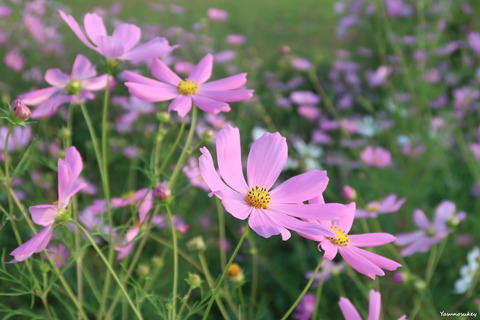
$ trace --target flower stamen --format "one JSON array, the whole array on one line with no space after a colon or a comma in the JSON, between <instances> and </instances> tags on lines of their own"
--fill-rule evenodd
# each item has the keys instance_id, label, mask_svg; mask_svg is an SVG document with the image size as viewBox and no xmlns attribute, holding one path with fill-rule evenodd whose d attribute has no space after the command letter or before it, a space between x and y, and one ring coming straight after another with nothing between
<instances>
[{"instance_id":1,"label":"flower stamen","mask_svg":"<svg viewBox=\"0 0 480 320\"><path fill-rule=\"evenodd\" d=\"M334 226L331 226L330 228L337 233L337 238L329 237L327 238L331 241L336 245L343 246L349 245L348 244L350 239L349 238L348 234L343 231L344 230L339 229Z\"/></svg>"},{"instance_id":2,"label":"flower stamen","mask_svg":"<svg viewBox=\"0 0 480 320\"><path fill-rule=\"evenodd\" d=\"M181 94L188 95L192 95L198 92L199 87L197 83L193 81L186 80L182 80L177 86L178 92Z\"/></svg>"},{"instance_id":3,"label":"flower stamen","mask_svg":"<svg viewBox=\"0 0 480 320\"><path fill-rule=\"evenodd\" d=\"M258 186L253 187L248 191L246 196L245 199L248 204L253 207L260 209L268 209L268 204L270 203L271 199L270 193L268 192L266 188L261 188L257 185Z\"/></svg>"}]
</instances>

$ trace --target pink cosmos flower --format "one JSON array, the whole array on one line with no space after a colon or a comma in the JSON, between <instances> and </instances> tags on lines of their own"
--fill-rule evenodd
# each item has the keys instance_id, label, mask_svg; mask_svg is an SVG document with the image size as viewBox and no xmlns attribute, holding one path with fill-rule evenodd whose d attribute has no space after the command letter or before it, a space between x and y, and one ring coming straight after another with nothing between
<instances>
[{"instance_id":1,"label":"pink cosmos flower","mask_svg":"<svg viewBox=\"0 0 480 320\"><path fill-rule=\"evenodd\" d=\"M69 252L68 248L62 243L61 243L57 246L52 245L48 246L47 250L50 257L55 263L58 268L60 268L66 263L68 258Z\"/></svg>"},{"instance_id":2,"label":"pink cosmos flower","mask_svg":"<svg viewBox=\"0 0 480 320\"><path fill-rule=\"evenodd\" d=\"M23 55L17 50L15 49L10 51L9 51L5 54L4 61L5 65L11 69L17 72L19 72L23 69L24 63L24 59Z\"/></svg>"},{"instance_id":3,"label":"pink cosmos flower","mask_svg":"<svg viewBox=\"0 0 480 320\"><path fill-rule=\"evenodd\" d=\"M422 230L397 235L395 244L401 246L406 246L401 253L402 256L408 256L418 252L427 252L430 248L433 245L441 242L451 231L448 227L449 224L454 225L458 224L458 222L465 219L467 213L463 212L455 213L456 206L453 202L444 200L438 205L435 211L435 215L433 223L428 220L425 214L422 210L418 209L414 210L413 218L414 224Z\"/></svg>"},{"instance_id":4,"label":"pink cosmos flower","mask_svg":"<svg viewBox=\"0 0 480 320\"><path fill-rule=\"evenodd\" d=\"M246 42L246 38L244 35L238 34L229 34L226 39L229 44L234 45L241 45L245 43Z\"/></svg>"},{"instance_id":5,"label":"pink cosmos flower","mask_svg":"<svg viewBox=\"0 0 480 320\"><path fill-rule=\"evenodd\" d=\"M18 96L26 105L39 106L32 112L31 117L35 119L42 117L49 117L55 114L60 105L67 103L78 103L77 93L82 100L87 99L93 99L94 95L91 91L103 90L106 86L108 77L106 74L96 77L97 73L95 68L85 56L78 54L74 62L71 75L67 75L57 68L53 69L48 69L45 74L45 81L53 87L37 90Z\"/></svg>"},{"instance_id":6,"label":"pink cosmos flower","mask_svg":"<svg viewBox=\"0 0 480 320\"><path fill-rule=\"evenodd\" d=\"M198 107L204 111L216 114L220 112L226 112L230 111L229 102L236 102L245 100L251 97L253 90L240 89L246 82L246 73L237 74L226 78L207 83L205 83L211 76L213 64L213 55L207 54L196 66L192 71L187 79L183 80L179 77L159 59L154 59L151 66L152 75L160 81L150 79L128 71L123 72L128 81L124 84L128 87L131 94L142 100L154 102L161 101L173 100L170 104L168 110L169 113L173 110L178 112L179 116L183 118L191 109L193 101Z\"/></svg>"},{"instance_id":7,"label":"pink cosmos flower","mask_svg":"<svg viewBox=\"0 0 480 320\"><path fill-rule=\"evenodd\" d=\"M292 316L296 320L310 320L313 314L315 307L316 298L314 294L310 293L306 293L302 298L300 302L295 309L296 313Z\"/></svg>"},{"instance_id":8,"label":"pink cosmos flower","mask_svg":"<svg viewBox=\"0 0 480 320\"><path fill-rule=\"evenodd\" d=\"M362 152L361 154L361 158L364 163L370 166L374 166L382 168L390 165L391 163L391 156L390 152L380 147L378 147L372 148L371 146L367 146Z\"/></svg>"},{"instance_id":9,"label":"pink cosmos flower","mask_svg":"<svg viewBox=\"0 0 480 320\"><path fill-rule=\"evenodd\" d=\"M223 21L228 19L229 14L224 10L216 8L210 8L207 10L207 14L210 19L216 21Z\"/></svg>"},{"instance_id":10,"label":"pink cosmos flower","mask_svg":"<svg viewBox=\"0 0 480 320\"><path fill-rule=\"evenodd\" d=\"M401 198L397 200L397 195L391 194L384 198L382 202L373 201L368 203L365 210L359 209L356 210L356 218L372 218L377 217L378 214L383 214L395 212L399 210L401 206L405 203L406 199L405 197Z\"/></svg>"},{"instance_id":11,"label":"pink cosmos flower","mask_svg":"<svg viewBox=\"0 0 480 320\"><path fill-rule=\"evenodd\" d=\"M13 263L25 260L35 253L43 251L47 246L52 236L55 220L67 213L70 198L86 185L78 180L83 167L83 162L81 156L74 146L65 150L65 160L58 159L58 202L54 205L40 205L28 207L33 220L36 224L46 227L32 238L10 253L15 258L8 263Z\"/></svg>"},{"instance_id":12,"label":"pink cosmos flower","mask_svg":"<svg viewBox=\"0 0 480 320\"><path fill-rule=\"evenodd\" d=\"M381 297L380 293L372 289L369 295L369 309L368 320L379 320L380 318L381 301ZM342 297L338 303L345 319L346 320L362 320L360 315L349 299ZM404 315L396 320L405 320L408 318Z\"/></svg>"},{"instance_id":13,"label":"pink cosmos flower","mask_svg":"<svg viewBox=\"0 0 480 320\"><path fill-rule=\"evenodd\" d=\"M321 100L319 96L314 93L310 91L293 91L290 96L290 100L295 103L301 105L314 105L318 104Z\"/></svg>"},{"instance_id":14,"label":"pink cosmos flower","mask_svg":"<svg viewBox=\"0 0 480 320\"><path fill-rule=\"evenodd\" d=\"M187 165L182 170L185 175L189 180L192 185L204 190L208 191L210 189L209 188L202 176L201 177L200 170L198 164L198 160L193 157L192 156L189 160Z\"/></svg>"},{"instance_id":15,"label":"pink cosmos flower","mask_svg":"<svg viewBox=\"0 0 480 320\"><path fill-rule=\"evenodd\" d=\"M396 262L361 248L362 247L373 247L383 245L391 242L396 239L393 235L385 233L371 233L355 235L348 235L353 223L355 215L355 203L353 202L347 205L348 211L348 217L332 221L313 221L309 220L332 230L336 232L336 238L327 237L323 235L319 235L301 234L302 236L312 240L320 242L318 247L324 250L324 258L327 260L333 260L338 251L343 259L353 268L357 271L373 279L378 275L382 276L386 274L381 268L392 271L402 266ZM324 203L323 196L319 196L309 201L309 203L321 204Z\"/></svg>"},{"instance_id":16,"label":"pink cosmos flower","mask_svg":"<svg viewBox=\"0 0 480 320\"><path fill-rule=\"evenodd\" d=\"M201 174L207 184L212 191L209 196L215 195L222 200L225 210L237 218L242 220L249 218L248 223L253 230L261 236L267 238L273 235L281 234L283 240L289 239L291 235L287 229L305 233L335 237L336 233L327 227L303 221L296 218L317 219L328 219L343 218L347 213L347 208L340 204L313 204L304 205L303 202L326 189L328 178L325 171L313 170L293 177L271 190L287 161L288 151L286 139L278 133L266 133L252 144L247 163L247 183L244 178L242 170L242 162L239 130L228 125L219 132L216 139L217 157L220 176L215 169L213 159L208 149L201 148L202 155L199 159Z\"/></svg>"},{"instance_id":17,"label":"pink cosmos flower","mask_svg":"<svg viewBox=\"0 0 480 320\"><path fill-rule=\"evenodd\" d=\"M59 12L62 18L82 42L88 47L98 52L105 57L138 62L139 61L147 60L163 56L170 52L178 46L169 46L168 41L164 38L157 37L142 45L135 47L138 43L141 37L141 32L140 28L132 24L123 23L116 27L112 35L107 35L106 29L104 24L102 18L95 13L87 13L84 18L84 27L89 41L75 19L71 16L59 10Z\"/></svg>"},{"instance_id":18,"label":"pink cosmos flower","mask_svg":"<svg viewBox=\"0 0 480 320\"><path fill-rule=\"evenodd\" d=\"M386 80L392 71L392 68L387 66L381 66L375 71L366 71L366 77L368 82L371 87L377 87L382 85Z\"/></svg>"},{"instance_id":19,"label":"pink cosmos flower","mask_svg":"<svg viewBox=\"0 0 480 320\"><path fill-rule=\"evenodd\" d=\"M12 133L10 135L8 143L7 148L9 152L13 151L17 149L25 147L30 142L31 138L31 130L30 126L23 127L21 126L15 126ZM0 157L4 152L6 139L8 132L8 127L4 126L5 127L0 127Z\"/></svg>"}]
</instances>

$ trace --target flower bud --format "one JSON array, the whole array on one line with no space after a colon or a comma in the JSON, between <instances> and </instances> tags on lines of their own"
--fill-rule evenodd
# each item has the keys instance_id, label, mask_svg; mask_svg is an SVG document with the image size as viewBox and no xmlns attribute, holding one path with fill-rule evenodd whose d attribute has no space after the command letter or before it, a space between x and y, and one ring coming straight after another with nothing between
<instances>
[{"instance_id":1,"label":"flower bud","mask_svg":"<svg viewBox=\"0 0 480 320\"><path fill-rule=\"evenodd\" d=\"M194 289L200 287L202 283L201 277L197 274L193 273L188 273L188 279L186 279L186 281L192 289Z\"/></svg>"},{"instance_id":2,"label":"flower bud","mask_svg":"<svg viewBox=\"0 0 480 320\"><path fill-rule=\"evenodd\" d=\"M18 118L25 121L26 120L30 118L31 112L29 108L19 99L15 99L11 104L11 108L14 115Z\"/></svg>"},{"instance_id":3,"label":"flower bud","mask_svg":"<svg viewBox=\"0 0 480 320\"><path fill-rule=\"evenodd\" d=\"M160 112L162 113L158 113L157 116L158 120L162 123L166 123L170 121L170 114L169 116L168 112Z\"/></svg>"},{"instance_id":4,"label":"flower bud","mask_svg":"<svg viewBox=\"0 0 480 320\"><path fill-rule=\"evenodd\" d=\"M144 266L143 264L138 267L138 272L141 276L145 277L146 276L150 273L150 269L149 266L145 265Z\"/></svg>"},{"instance_id":5,"label":"flower bud","mask_svg":"<svg viewBox=\"0 0 480 320\"><path fill-rule=\"evenodd\" d=\"M243 269L236 263L232 263L228 269L227 272L228 276L230 277L232 281L235 285L240 286L243 284L244 280L244 276Z\"/></svg>"},{"instance_id":6,"label":"flower bud","mask_svg":"<svg viewBox=\"0 0 480 320\"><path fill-rule=\"evenodd\" d=\"M280 53L282 54L286 54L290 53L291 49L288 45L282 45L280 49Z\"/></svg>"},{"instance_id":7,"label":"flower bud","mask_svg":"<svg viewBox=\"0 0 480 320\"><path fill-rule=\"evenodd\" d=\"M166 201L170 199L172 194L170 189L168 187L168 182L162 182L153 190L153 194L156 199L160 201Z\"/></svg>"},{"instance_id":8,"label":"flower bud","mask_svg":"<svg viewBox=\"0 0 480 320\"><path fill-rule=\"evenodd\" d=\"M347 185L343 187L342 192L342 196L345 200L350 201L355 201L357 197L357 195L356 190L351 187Z\"/></svg>"},{"instance_id":9,"label":"flower bud","mask_svg":"<svg viewBox=\"0 0 480 320\"><path fill-rule=\"evenodd\" d=\"M394 272L392 276L393 281L397 283L403 283L407 281L408 279L408 274L404 272Z\"/></svg>"},{"instance_id":10,"label":"flower bud","mask_svg":"<svg viewBox=\"0 0 480 320\"><path fill-rule=\"evenodd\" d=\"M152 259L153 263L157 268L162 268L165 263L165 262L162 257L158 256L154 256Z\"/></svg>"},{"instance_id":11,"label":"flower bud","mask_svg":"<svg viewBox=\"0 0 480 320\"><path fill-rule=\"evenodd\" d=\"M202 135L203 139L207 142L210 142L212 139L214 135L214 131L211 129L207 129L209 130L205 130Z\"/></svg>"},{"instance_id":12,"label":"flower bud","mask_svg":"<svg viewBox=\"0 0 480 320\"><path fill-rule=\"evenodd\" d=\"M200 236L196 236L198 237L193 238L187 242L187 248L192 251L204 251L206 250L206 246L204 241L202 237Z\"/></svg>"}]
</instances>

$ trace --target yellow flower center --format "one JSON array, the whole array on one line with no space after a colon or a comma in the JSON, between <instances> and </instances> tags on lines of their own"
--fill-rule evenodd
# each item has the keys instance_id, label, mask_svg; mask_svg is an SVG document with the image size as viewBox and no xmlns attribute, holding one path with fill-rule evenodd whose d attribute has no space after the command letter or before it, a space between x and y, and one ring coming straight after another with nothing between
<instances>
[{"instance_id":1,"label":"yellow flower center","mask_svg":"<svg viewBox=\"0 0 480 320\"><path fill-rule=\"evenodd\" d=\"M333 226L330 227L330 228L337 233L337 238L328 237L330 238L327 238L335 244L340 246L344 246L348 245L350 239L349 238L348 233L347 235L344 231Z\"/></svg>"},{"instance_id":2,"label":"yellow flower center","mask_svg":"<svg viewBox=\"0 0 480 320\"><path fill-rule=\"evenodd\" d=\"M271 199L270 193L268 192L266 188L261 188L257 185L256 187L252 187L248 192L245 198L246 202L250 205L256 208L258 208L267 209Z\"/></svg>"},{"instance_id":3,"label":"yellow flower center","mask_svg":"<svg viewBox=\"0 0 480 320\"><path fill-rule=\"evenodd\" d=\"M199 87L197 83L193 81L186 80L182 80L177 86L178 92L185 95L192 95L198 92Z\"/></svg>"},{"instance_id":4,"label":"yellow flower center","mask_svg":"<svg viewBox=\"0 0 480 320\"><path fill-rule=\"evenodd\" d=\"M366 210L368 211L372 211L377 212L379 211L380 207L378 203L371 203L366 206Z\"/></svg>"},{"instance_id":5,"label":"yellow flower center","mask_svg":"<svg viewBox=\"0 0 480 320\"><path fill-rule=\"evenodd\" d=\"M80 93L82 89L82 83L78 80L73 80L69 82L65 88L70 94L74 95Z\"/></svg>"},{"instance_id":6,"label":"yellow flower center","mask_svg":"<svg viewBox=\"0 0 480 320\"><path fill-rule=\"evenodd\" d=\"M131 198L135 195L135 192L134 191L130 191L130 192L125 193L121 195L121 198L125 200L127 200Z\"/></svg>"}]
</instances>

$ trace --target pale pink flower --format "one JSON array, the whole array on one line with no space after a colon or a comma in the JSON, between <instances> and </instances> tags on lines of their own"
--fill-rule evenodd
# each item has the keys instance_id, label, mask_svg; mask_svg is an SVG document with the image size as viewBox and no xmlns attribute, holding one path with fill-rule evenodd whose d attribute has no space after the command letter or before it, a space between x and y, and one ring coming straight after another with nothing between
<instances>
[{"instance_id":1,"label":"pale pink flower","mask_svg":"<svg viewBox=\"0 0 480 320\"><path fill-rule=\"evenodd\" d=\"M17 72L19 72L23 70L24 61L24 57L23 56L18 50L14 49L14 50L9 51L5 54L4 61L5 65L11 69Z\"/></svg>"},{"instance_id":2,"label":"pale pink flower","mask_svg":"<svg viewBox=\"0 0 480 320\"><path fill-rule=\"evenodd\" d=\"M244 35L238 34L229 34L226 39L229 44L234 45L241 45L245 43L246 42L246 38Z\"/></svg>"},{"instance_id":3,"label":"pale pink flower","mask_svg":"<svg viewBox=\"0 0 480 320\"><path fill-rule=\"evenodd\" d=\"M210 189L201 175L197 159L193 157L192 156L189 160L187 165L182 170L185 175L189 180L192 185L204 190L208 191Z\"/></svg>"},{"instance_id":4,"label":"pale pink flower","mask_svg":"<svg viewBox=\"0 0 480 320\"><path fill-rule=\"evenodd\" d=\"M305 233L335 237L336 233L327 227L303 221L296 218L319 219L332 219L344 217L348 209L342 204L306 204L302 203L325 189L328 183L328 178L325 171L313 170L293 177L271 190L286 163L288 152L286 139L278 133L266 133L252 144L247 163L247 184L242 171L242 162L239 130L228 125L218 133L216 140L218 166L222 181L214 166L214 161L208 149L201 148L202 155L199 159L201 174L207 184L212 191L209 196L215 195L221 199L226 211L241 220L248 219L249 226L260 236L267 238L273 235L281 234L283 240L289 239L291 235L287 229Z\"/></svg>"},{"instance_id":5,"label":"pale pink flower","mask_svg":"<svg viewBox=\"0 0 480 320\"><path fill-rule=\"evenodd\" d=\"M395 212L399 210L401 206L405 203L406 199L405 197L401 198L397 200L397 195L391 194L386 197L380 202L374 201L368 203L364 210L362 209L357 209L355 218L372 218L377 217L378 214L383 214Z\"/></svg>"},{"instance_id":6,"label":"pale pink flower","mask_svg":"<svg viewBox=\"0 0 480 320\"><path fill-rule=\"evenodd\" d=\"M132 72L126 71L124 73L128 81L124 84L128 87L131 94L142 100L152 102L174 100L169 104L168 112L177 111L180 117L184 117L191 109L193 101L203 111L216 114L220 112L226 112L230 111L229 102L236 102L248 99L252 96L253 90L240 89L246 82L246 72L222 79L206 83L211 76L213 64L213 55L207 54L196 66L192 71L187 79L183 80L179 77L159 59L154 59L151 66L152 75L160 81L147 78Z\"/></svg>"},{"instance_id":7,"label":"pale pink flower","mask_svg":"<svg viewBox=\"0 0 480 320\"><path fill-rule=\"evenodd\" d=\"M372 289L371 288L369 296L368 320L380 320L381 301L381 297L380 293ZM343 315L346 320L362 320L360 315L349 299L342 297L338 303ZM408 318L404 315L396 320L405 320Z\"/></svg>"},{"instance_id":8,"label":"pale pink flower","mask_svg":"<svg viewBox=\"0 0 480 320\"><path fill-rule=\"evenodd\" d=\"M368 146L362 151L361 156L361 158L364 163L370 166L374 166L382 168L390 165L391 163L391 156L390 152L380 147L376 147L374 148L370 146Z\"/></svg>"},{"instance_id":9,"label":"pale pink flower","mask_svg":"<svg viewBox=\"0 0 480 320\"><path fill-rule=\"evenodd\" d=\"M224 10L216 8L210 8L207 10L207 14L210 19L216 21L223 21L228 19L228 13Z\"/></svg>"}]
</instances>

